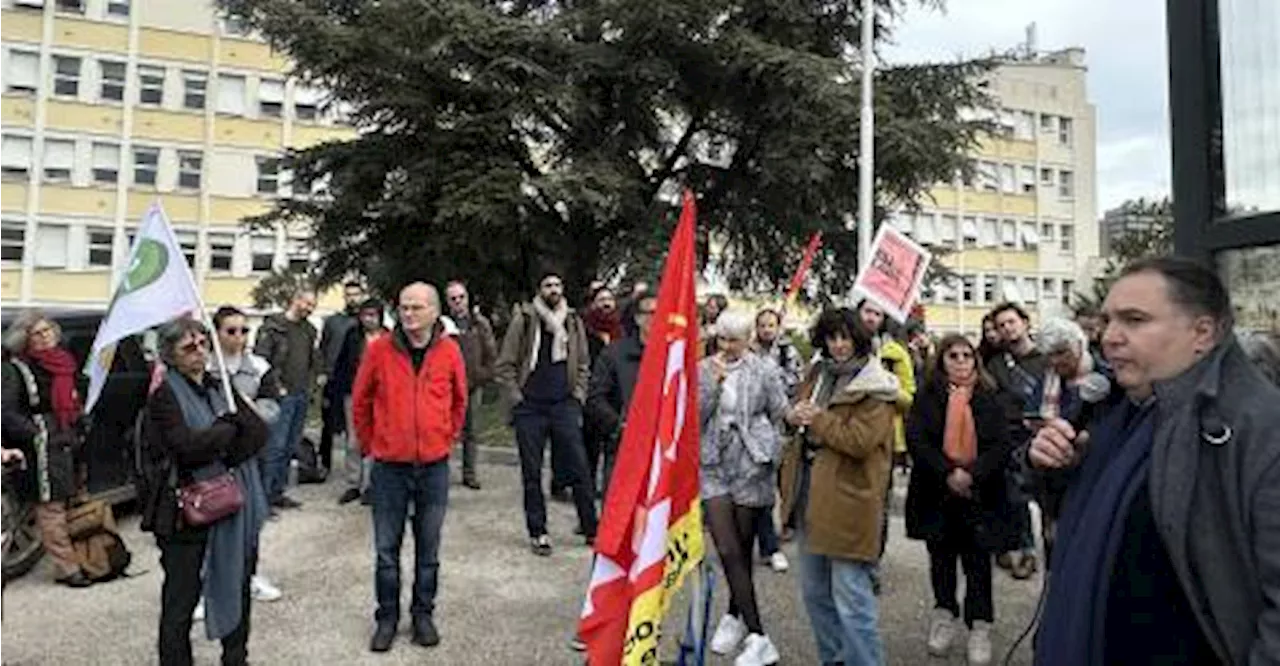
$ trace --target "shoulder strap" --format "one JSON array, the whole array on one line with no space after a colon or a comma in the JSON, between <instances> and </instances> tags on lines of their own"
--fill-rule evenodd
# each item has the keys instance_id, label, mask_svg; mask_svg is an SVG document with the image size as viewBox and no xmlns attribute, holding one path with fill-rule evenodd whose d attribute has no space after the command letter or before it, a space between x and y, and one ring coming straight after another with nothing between
<instances>
[{"instance_id":1,"label":"shoulder strap","mask_svg":"<svg viewBox=\"0 0 1280 666\"><path fill-rule=\"evenodd\" d=\"M31 369L26 363L16 358L12 358L11 362L22 377L24 382L29 404L33 409L39 408L39 396L38 385Z\"/></svg>"}]
</instances>

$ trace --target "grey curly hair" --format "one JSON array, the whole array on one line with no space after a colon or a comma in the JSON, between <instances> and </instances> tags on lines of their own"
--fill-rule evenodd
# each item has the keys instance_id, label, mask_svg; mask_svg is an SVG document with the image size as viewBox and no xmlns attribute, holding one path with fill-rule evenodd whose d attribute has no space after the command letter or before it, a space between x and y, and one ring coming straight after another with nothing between
<instances>
[{"instance_id":1,"label":"grey curly hair","mask_svg":"<svg viewBox=\"0 0 1280 666\"><path fill-rule=\"evenodd\" d=\"M41 322L48 322L53 329L56 337L60 343L62 335L61 329L57 322L47 315L42 309L27 309L19 314L4 333L3 344L4 349L13 354L21 354L26 351L29 340L31 329Z\"/></svg>"},{"instance_id":2,"label":"grey curly hair","mask_svg":"<svg viewBox=\"0 0 1280 666\"><path fill-rule=\"evenodd\" d=\"M738 310L726 310L718 315L714 329L716 335L736 339L749 340L755 328L754 317L749 313Z\"/></svg>"},{"instance_id":3,"label":"grey curly hair","mask_svg":"<svg viewBox=\"0 0 1280 666\"><path fill-rule=\"evenodd\" d=\"M1064 348L1072 348L1076 351L1083 353L1087 348L1087 338L1080 326L1073 321L1062 318L1047 319L1042 325L1038 333L1037 342L1039 351L1045 355Z\"/></svg>"},{"instance_id":4,"label":"grey curly hair","mask_svg":"<svg viewBox=\"0 0 1280 666\"><path fill-rule=\"evenodd\" d=\"M176 346L190 333L197 333L208 336L208 330L201 321L184 317L168 322L160 327L157 334L158 340L157 345L160 358L166 365L173 366L176 361Z\"/></svg>"}]
</instances>

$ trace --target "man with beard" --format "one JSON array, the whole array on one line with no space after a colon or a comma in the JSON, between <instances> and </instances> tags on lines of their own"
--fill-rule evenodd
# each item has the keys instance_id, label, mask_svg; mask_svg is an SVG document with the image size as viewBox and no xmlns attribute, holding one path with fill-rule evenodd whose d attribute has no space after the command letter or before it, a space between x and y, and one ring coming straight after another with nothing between
<instances>
[{"instance_id":1,"label":"man with beard","mask_svg":"<svg viewBox=\"0 0 1280 666\"><path fill-rule=\"evenodd\" d=\"M333 314L324 320L321 331L320 346L323 363L322 373L328 380L332 379L335 365L348 332L357 326L357 310L366 297L364 287L358 280L351 280L344 283L343 290L345 308L343 312ZM341 399L327 380L322 392L322 427L318 453L321 464L325 470L332 470L333 438L346 430L346 421Z\"/></svg>"},{"instance_id":2,"label":"man with beard","mask_svg":"<svg viewBox=\"0 0 1280 666\"><path fill-rule=\"evenodd\" d=\"M545 498L541 487L542 465L546 440L551 437L554 457L557 449L565 465L582 533L590 544L594 539L597 523L593 488L588 476L585 452L582 441L582 407L586 397L590 368L585 327L581 318L569 308L563 297L564 284L559 272L546 271L538 281L538 293L530 303L517 306L505 336L496 369L497 381L506 394L520 454L526 523L532 552L540 556L551 556L553 546L547 534Z\"/></svg>"}]
</instances>

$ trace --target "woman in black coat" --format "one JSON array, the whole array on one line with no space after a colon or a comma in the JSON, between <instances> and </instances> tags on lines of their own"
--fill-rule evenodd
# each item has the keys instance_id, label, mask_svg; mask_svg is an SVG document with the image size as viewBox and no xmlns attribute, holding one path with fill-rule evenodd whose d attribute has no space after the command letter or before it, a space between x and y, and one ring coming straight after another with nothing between
<instances>
[{"instance_id":1,"label":"woman in black coat","mask_svg":"<svg viewBox=\"0 0 1280 666\"><path fill-rule=\"evenodd\" d=\"M966 583L963 617L970 630L968 648L970 664L989 663L991 652L989 628L994 619L991 556L1016 544L1003 472L1010 450L1003 400L993 380L980 368L977 349L964 336L950 335L939 344L936 364L923 390L917 396L906 423L906 437L913 464L906 506L907 536L927 542L935 604L928 642L930 654L945 655L956 632L955 622L962 614L956 599L957 559L964 568Z\"/></svg>"}]
</instances>

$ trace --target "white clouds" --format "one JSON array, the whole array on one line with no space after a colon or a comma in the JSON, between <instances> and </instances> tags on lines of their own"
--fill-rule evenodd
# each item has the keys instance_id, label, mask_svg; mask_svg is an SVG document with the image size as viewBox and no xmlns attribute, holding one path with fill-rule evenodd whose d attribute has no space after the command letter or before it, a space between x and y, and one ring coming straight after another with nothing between
<instances>
[{"instance_id":1,"label":"white clouds","mask_svg":"<svg viewBox=\"0 0 1280 666\"><path fill-rule=\"evenodd\" d=\"M1038 48L1043 51L1080 45L1086 49L1090 97L1098 111L1098 190L1100 211L1133 196L1164 196L1169 188L1166 40L1163 0L1034 0L952 0L946 12L910 11L898 28L894 46L887 50L887 58L897 62L952 59L959 56L969 57L1012 50L1025 42L1027 24L1036 22Z\"/></svg>"}]
</instances>

